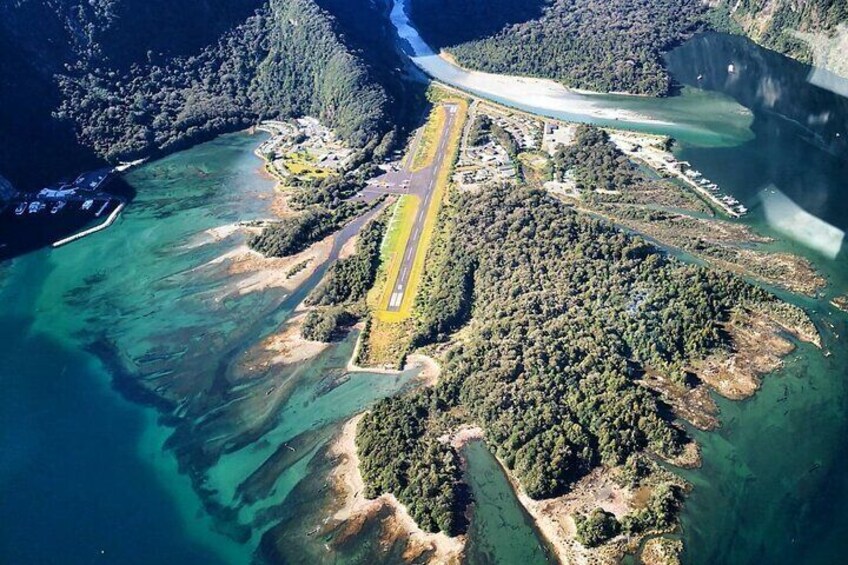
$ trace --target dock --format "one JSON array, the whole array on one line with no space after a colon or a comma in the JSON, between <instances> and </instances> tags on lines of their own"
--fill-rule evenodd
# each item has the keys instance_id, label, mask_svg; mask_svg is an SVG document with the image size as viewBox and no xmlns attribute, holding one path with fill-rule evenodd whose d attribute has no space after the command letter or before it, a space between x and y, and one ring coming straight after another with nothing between
<instances>
[{"instance_id":1,"label":"dock","mask_svg":"<svg viewBox=\"0 0 848 565\"><path fill-rule=\"evenodd\" d=\"M731 196L721 193L718 185L703 177L701 173L693 169L687 161L678 161L670 151L664 150L655 146L656 142L664 138L647 134L635 134L627 132L609 131L611 140L629 158L636 161L640 161L657 172L666 172L673 177L681 181L707 201L730 217L739 218L745 215L748 210L737 200Z\"/></svg>"},{"instance_id":2,"label":"dock","mask_svg":"<svg viewBox=\"0 0 848 565\"><path fill-rule=\"evenodd\" d=\"M121 202L103 223L63 239L57 241L52 244L52 248L57 248L107 228L115 221L125 205L125 203Z\"/></svg>"}]
</instances>

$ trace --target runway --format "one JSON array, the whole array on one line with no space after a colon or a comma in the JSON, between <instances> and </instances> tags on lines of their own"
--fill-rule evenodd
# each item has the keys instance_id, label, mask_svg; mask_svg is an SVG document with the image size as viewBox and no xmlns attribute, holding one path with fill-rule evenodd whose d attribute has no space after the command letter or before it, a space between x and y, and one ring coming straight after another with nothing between
<instances>
[{"instance_id":1,"label":"runway","mask_svg":"<svg viewBox=\"0 0 848 565\"><path fill-rule=\"evenodd\" d=\"M457 118L458 105L452 104L443 104L447 114L445 121L439 136L437 149L432 163L418 171L411 171L412 158L421 140L416 139L401 170L387 173L369 181L369 186L363 191L375 194L407 194L419 196L419 201L411 233L403 250L402 262L394 281L390 281L392 291L385 309L390 312L397 312L403 303L408 288L413 266L425 227L425 221L431 205L436 186L438 174L444 164L451 133Z\"/></svg>"}]
</instances>

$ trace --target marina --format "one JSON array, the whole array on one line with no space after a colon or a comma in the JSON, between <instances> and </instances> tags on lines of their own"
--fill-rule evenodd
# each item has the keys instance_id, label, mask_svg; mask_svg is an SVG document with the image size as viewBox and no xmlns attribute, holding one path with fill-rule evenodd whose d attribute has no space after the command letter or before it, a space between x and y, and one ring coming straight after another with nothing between
<instances>
[{"instance_id":1,"label":"marina","mask_svg":"<svg viewBox=\"0 0 848 565\"><path fill-rule=\"evenodd\" d=\"M664 148L667 138L660 136L655 136L617 130L608 130L611 139L622 152L632 159L643 162L653 169L678 180L684 183L711 204L732 218L739 218L747 214L748 208L737 199L722 192L718 184L706 178L687 161L679 160L669 151Z\"/></svg>"},{"instance_id":2,"label":"marina","mask_svg":"<svg viewBox=\"0 0 848 565\"><path fill-rule=\"evenodd\" d=\"M105 229L113 223L127 202L120 189L107 191L119 174L118 169L103 168L81 173L74 177L51 184L35 192L12 191L7 192L5 206L0 202L0 246L2 258L10 257L46 245L60 246ZM92 223L103 216L107 219L92 227Z\"/></svg>"},{"instance_id":3,"label":"marina","mask_svg":"<svg viewBox=\"0 0 848 565\"><path fill-rule=\"evenodd\" d=\"M123 202L118 205L104 222L96 226L57 241L52 244L54 248L59 247L77 240L89 235L105 229L109 227L115 221L125 205ZM100 211L108 207L109 201L106 201ZM99 217L100 212L96 213Z\"/></svg>"}]
</instances>

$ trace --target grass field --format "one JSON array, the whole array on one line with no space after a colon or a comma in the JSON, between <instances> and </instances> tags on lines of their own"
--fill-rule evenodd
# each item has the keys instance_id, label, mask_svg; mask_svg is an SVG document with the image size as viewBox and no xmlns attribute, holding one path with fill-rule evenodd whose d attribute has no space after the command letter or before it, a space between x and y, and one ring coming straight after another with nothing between
<instances>
[{"instance_id":1,"label":"grass field","mask_svg":"<svg viewBox=\"0 0 848 565\"><path fill-rule=\"evenodd\" d=\"M447 119L447 114L445 108L440 105L434 108L430 115L422 133L414 154L411 166L411 171L419 171L432 164L435 157L441 132Z\"/></svg>"},{"instance_id":2,"label":"grass field","mask_svg":"<svg viewBox=\"0 0 848 565\"><path fill-rule=\"evenodd\" d=\"M397 312L388 312L387 307L392 291L389 281L396 280L401 267L401 259L412 230L414 219L421 201L416 197L411 197L415 205L403 209L403 214L399 216L397 229L391 241L387 238L391 246L384 249L384 259L388 259L387 280L380 298L379 307L375 313L378 319L385 322L400 322L410 317L418 288L423 274L426 257L432 238L441 204L447 190L467 111L467 103L461 100L451 101L460 106L450 135L445 160L437 173L433 197L425 216L422 233L413 262L408 284L401 306ZM439 127L443 127L446 119L446 110L440 105L427 123L440 123ZM439 131L435 131L433 139L434 148L439 137Z\"/></svg>"},{"instance_id":3,"label":"grass field","mask_svg":"<svg viewBox=\"0 0 848 565\"><path fill-rule=\"evenodd\" d=\"M393 284L397 280L402 264L403 253L413 230L415 218L422 200L414 195L403 195L395 205L381 249L381 265L377 281L368 298L368 303L373 313L368 334L363 340L360 364L367 366L399 366L408 350L415 326L413 312L417 292L421 283L428 251L432 241L440 208L447 192L467 112L467 101L451 98L445 100L459 105L456 122L451 132L445 159L437 174L433 197L425 216L422 233L413 263L406 292L400 308L396 313L387 311ZM423 134L428 136L434 153L438 142L440 129L431 129L428 135L427 127L443 128L447 117L446 110L440 106L432 114ZM429 157L431 163L435 155Z\"/></svg>"},{"instance_id":4,"label":"grass field","mask_svg":"<svg viewBox=\"0 0 848 565\"><path fill-rule=\"evenodd\" d=\"M531 152L523 152L518 155L518 160L523 166L524 173L533 177L527 180L539 182L544 182L552 179L553 168L550 160L547 154L536 151Z\"/></svg>"},{"instance_id":5,"label":"grass field","mask_svg":"<svg viewBox=\"0 0 848 565\"><path fill-rule=\"evenodd\" d=\"M381 262L387 266L394 252L403 252L398 247L405 234L411 231L418 204L418 198L412 195L405 195L400 197L398 201L394 206L393 210L381 247Z\"/></svg>"},{"instance_id":6,"label":"grass field","mask_svg":"<svg viewBox=\"0 0 848 565\"><path fill-rule=\"evenodd\" d=\"M305 180L320 180L325 178L332 174L330 170L322 168L316 165L312 156L306 153L300 152L287 154L283 159L284 168L293 176Z\"/></svg>"}]
</instances>

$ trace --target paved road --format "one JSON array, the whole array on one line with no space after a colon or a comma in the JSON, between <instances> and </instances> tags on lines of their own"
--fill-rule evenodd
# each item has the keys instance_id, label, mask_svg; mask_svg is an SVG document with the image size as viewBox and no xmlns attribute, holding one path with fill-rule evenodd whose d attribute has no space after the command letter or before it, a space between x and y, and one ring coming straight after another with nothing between
<instances>
[{"instance_id":1,"label":"paved road","mask_svg":"<svg viewBox=\"0 0 848 565\"><path fill-rule=\"evenodd\" d=\"M392 312L400 310L407 289L414 261L422 235L427 212L430 206L439 171L444 163L451 132L455 123L458 106L454 104L444 104L448 115L438 140L438 145L434 160L428 167L416 172L411 171L412 160L420 140L416 139L410 151L410 157L405 160L403 168L372 179L363 193L380 194L411 194L419 196L420 204L417 209L411 234L403 251L402 263L396 280L392 281L393 289L386 309Z\"/></svg>"}]
</instances>

